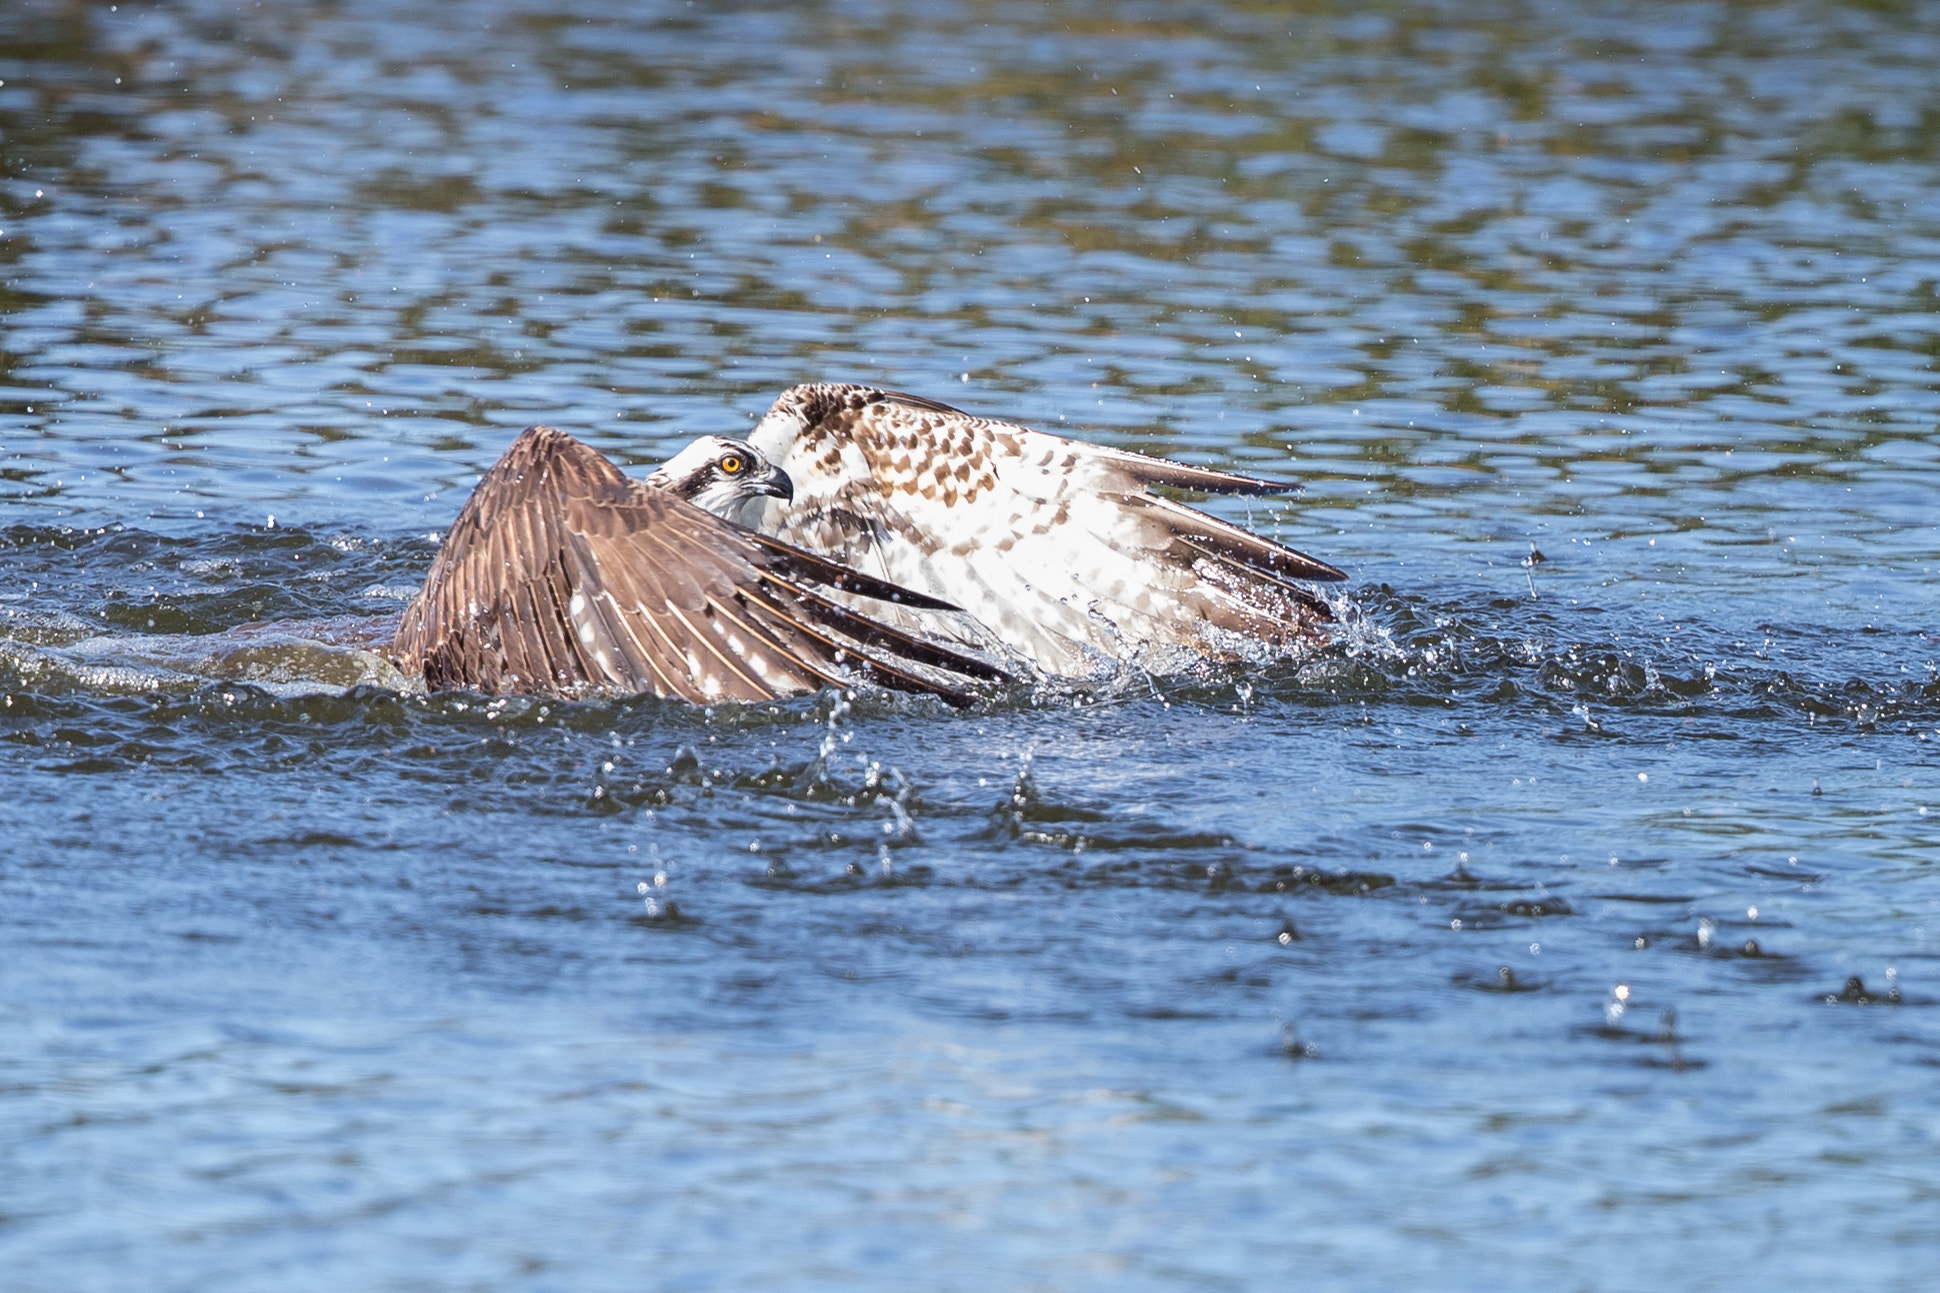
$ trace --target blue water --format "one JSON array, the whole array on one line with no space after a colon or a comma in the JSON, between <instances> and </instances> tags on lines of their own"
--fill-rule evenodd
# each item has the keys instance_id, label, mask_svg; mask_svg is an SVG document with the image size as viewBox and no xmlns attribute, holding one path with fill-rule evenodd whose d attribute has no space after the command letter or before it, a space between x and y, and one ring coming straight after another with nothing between
<instances>
[{"instance_id":1,"label":"blue water","mask_svg":"<svg viewBox=\"0 0 1940 1293\"><path fill-rule=\"evenodd\" d=\"M1940 1264L1940 602L1939 9L1931 5L1382 6L1296 15L1249 4L610 6L587 2L25 4L0 13L0 1286L15 1290L1929 1287ZM526 423L562 425L637 469L703 432L741 430L787 384L864 379L1123 447L1306 480L1290 505L1209 504L1352 573L1336 641L1271 668L1132 683L1087 705L1008 695L969 712L879 695L724 708L423 697L358 642L414 589L470 484Z\"/></svg>"}]
</instances>

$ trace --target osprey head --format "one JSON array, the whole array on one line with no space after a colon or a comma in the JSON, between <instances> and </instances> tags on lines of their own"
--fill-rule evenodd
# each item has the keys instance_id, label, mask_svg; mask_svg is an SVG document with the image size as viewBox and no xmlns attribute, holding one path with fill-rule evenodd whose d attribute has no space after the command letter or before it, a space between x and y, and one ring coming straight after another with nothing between
<instances>
[{"instance_id":1,"label":"osprey head","mask_svg":"<svg viewBox=\"0 0 1940 1293\"><path fill-rule=\"evenodd\" d=\"M740 521L742 513L752 510L747 505L769 497L791 501L794 491L790 477L745 441L710 435L696 439L646 478L648 484L673 493L706 510L733 521Z\"/></svg>"}]
</instances>

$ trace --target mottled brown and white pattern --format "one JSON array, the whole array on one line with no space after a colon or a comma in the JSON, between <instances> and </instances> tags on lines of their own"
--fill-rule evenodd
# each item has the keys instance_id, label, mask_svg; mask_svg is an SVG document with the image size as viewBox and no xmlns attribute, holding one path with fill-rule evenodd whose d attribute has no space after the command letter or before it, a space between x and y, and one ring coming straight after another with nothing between
<instances>
[{"instance_id":1,"label":"mottled brown and white pattern","mask_svg":"<svg viewBox=\"0 0 1940 1293\"><path fill-rule=\"evenodd\" d=\"M859 681L962 699L969 680L999 677L989 666L919 640L854 608L865 598L938 610L946 604L886 584L769 537L745 531L665 490L627 477L597 451L554 428L525 430L479 484L454 522L420 592L404 613L393 647L401 669L422 674L428 688L553 695L648 693L698 702L769 699ZM846 606L829 594L857 596Z\"/></svg>"},{"instance_id":2,"label":"mottled brown and white pattern","mask_svg":"<svg viewBox=\"0 0 1940 1293\"><path fill-rule=\"evenodd\" d=\"M1019 656L1049 675L1096 678L1121 662L1168 670L1201 659L1229 659L1275 650L1309 639L1330 612L1302 582L1345 579L1342 571L1150 491L1154 485L1210 493L1277 493L1298 487L1149 458L972 415L927 399L855 385L811 384L785 391L747 439L794 482L793 502L753 499L734 508L735 519L842 563L959 605L970 618L933 614L898 618L930 633Z\"/></svg>"}]
</instances>

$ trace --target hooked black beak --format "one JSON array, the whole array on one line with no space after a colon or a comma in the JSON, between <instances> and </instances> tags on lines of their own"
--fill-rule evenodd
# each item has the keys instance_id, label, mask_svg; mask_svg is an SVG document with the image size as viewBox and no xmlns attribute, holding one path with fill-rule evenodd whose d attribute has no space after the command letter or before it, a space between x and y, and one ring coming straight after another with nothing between
<instances>
[{"instance_id":1,"label":"hooked black beak","mask_svg":"<svg viewBox=\"0 0 1940 1293\"><path fill-rule=\"evenodd\" d=\"M792 480L781 468L771 465L763 475L751 483L750 487L753 492L792 502L794 495L794 488Z\"/></svg>"}]
</instances>

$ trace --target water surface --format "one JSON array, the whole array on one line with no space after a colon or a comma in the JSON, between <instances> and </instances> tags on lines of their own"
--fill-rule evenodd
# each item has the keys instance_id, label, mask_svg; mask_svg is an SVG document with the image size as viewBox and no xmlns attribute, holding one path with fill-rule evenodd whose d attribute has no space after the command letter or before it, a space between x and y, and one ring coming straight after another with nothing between
<instances>
[{"instance_id":1,"label":"water surface","mask_svg":"<svg viewBox=\"0 0 1940 1293\"><path fill-rule=\"evenodd\" d=\"M1015 5L448 3L36 3L0 14L0 1202L0 1261L17 1289L875 1288L1923 1286L1940 1261L1940 964L1940 614L1934 470L1940 455L1940 10L1930 5ZM785 385L868 380L1128 448L1306 481L1290 505L1211 505L1350 571L1351 617L1332 646L1266 669L1128 686L1084 706L1011 695L968 713L885 696L718 708L414 697L380 659L317 637L397 612L471 484L523 425L544 419L638 467L700 433L742 430Z\"/></svg>"}]
</instances>

